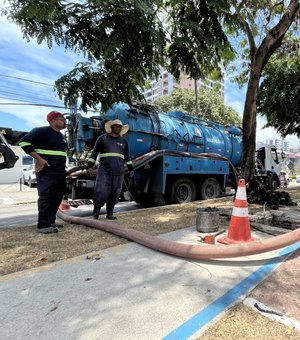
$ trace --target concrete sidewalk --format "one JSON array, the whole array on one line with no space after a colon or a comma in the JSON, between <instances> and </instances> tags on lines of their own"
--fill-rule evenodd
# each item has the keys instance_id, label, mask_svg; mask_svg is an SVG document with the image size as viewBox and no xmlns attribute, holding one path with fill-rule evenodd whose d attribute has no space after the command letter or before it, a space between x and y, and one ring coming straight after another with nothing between
<instances>
[{"instance_id":1,"label":"concrete sidewalk","mask_svg":"<svg viewBox=\"0 0 300 340\"><path fill-rule=\"evenodd\" d=\"M124 245L105 250L95 256L81 256L41 267L0 277L0 319L1 339L36 339L40 340L61 339L72 340L105 339L193 339L197 338L215 317L222 314L228 307L244 296L284 260L289 253L300 247L299 243L286 248L263 254L234 259L196 261L178 258L154 251L134 243ZM13 185L0 185L0 203L5 210L5 205L27 203L36 202L37 193L35 188L25 187L21 192L19 184ZM195 244L199 234L193 227L159 236L160 237L185 243ZM265 237L260 233L259 238ZM252 234L257 237L257 233Z\"/></svg>"},{"instance_id":2,"label":"concrete sidewalk","mask_svg":"<svg viewBox=\"0 0 300 340\"><path fill-rule=\"evenodd\" d=\"M31 188L25 185L19 183L16 183L12 184L0 184L0 206L5 205L17 204L30 203L36 202L38 197L36 188Z\"/></svg>"},{"instance_id":3,"label":"concrete sidewalk","mask_svg":"<svg viewBox=\"0 0 300 340\"><path fill-rule=\"evenodd\" d=\"M263 254L234 259L197 261L178 258L157 252L134 243L129 243L124 245L108 249L93 257L82 256L42 267L1 277L0 294L1 298L0 317L1 338L8 340L35 340L62 339L66 340L109 339L195 339L210 321L247 293L277 266L281 263L288 253L298 248L300 244ZM180 242L194 244L198 234L194 227L159 236Z\"/></svg>"}]
</instances>

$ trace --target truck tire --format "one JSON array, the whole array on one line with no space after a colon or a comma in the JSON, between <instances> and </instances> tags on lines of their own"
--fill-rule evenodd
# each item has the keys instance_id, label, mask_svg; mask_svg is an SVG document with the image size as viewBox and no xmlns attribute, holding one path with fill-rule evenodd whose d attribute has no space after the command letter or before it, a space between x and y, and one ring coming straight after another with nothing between
<instances>
[{"instance_id":1,"label":"truck tire","mask_svg":"<svg viewBox=\"0 0 300 340\"><path fill-rule=\"evenodd\" d=\"M220 196L220 185L218 181L214 178L208 178L203 181L200 192L201 197L203 200L216 198Z\"/></svg>"},{"instance_id":2,"label":"truck tire","mask_svg":"<svg viewBox=\"0 0 300 340\"><path fill-rule=\"evenodd\" d=\"M187 203L195 200L196 198L196 188L194 184L190 179L186 178L181 178L176 181L172 187L171 192L171 203Z\"/></svg>"}]
</instances>

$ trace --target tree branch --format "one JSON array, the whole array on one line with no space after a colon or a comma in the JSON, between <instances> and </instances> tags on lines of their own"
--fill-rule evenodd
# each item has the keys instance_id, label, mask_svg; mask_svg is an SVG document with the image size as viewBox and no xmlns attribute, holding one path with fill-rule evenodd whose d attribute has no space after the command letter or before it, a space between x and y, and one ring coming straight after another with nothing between
<instances>
[{"instance_id":1,"label":"tree branch","mask_svg":"<svg viewBox=\"0 0 300 340\"><path fill-rule=\"evenodd\" d=\"M280 21L271 29L262 42L257 51L256 56L261 56L261 60L260 67L262 71L265 66L273 53L281 44L286 33L293 22L295 18L300 12L300 5L299 0L291 0L291 1L286 11L283 15Z\"/></svg>"},{"instance_id":2,"label":"tree branch","mask_svg":"<svg viewBox=\"0 0 300 340\"><path fill-rule=\"evenodd\" d=\"M241 26L244 31L246 34L248 38L250 49L250 55L251 61L254 56L255 56L257 48L255 42L253 35L253 34L248 23L246 22L241 22Z\"/></svg>"},{"instance_id":3,"label":"tree branch","mask_svg":"<svg viewBox=\"0 0 300 340\"><path fill-rule=\"evenodd\" d=\"M240 10L244 4L244 1L243 1L237 6L238 7L234 6L236 12L235 15L239 24L239 25L246 35L247 36L250 48L250 55L251 59L255 56L256 50L256 46L254 38L252 32L248 23L244 20L242 18L239 14Z\"/></svg>"}]
</instances>

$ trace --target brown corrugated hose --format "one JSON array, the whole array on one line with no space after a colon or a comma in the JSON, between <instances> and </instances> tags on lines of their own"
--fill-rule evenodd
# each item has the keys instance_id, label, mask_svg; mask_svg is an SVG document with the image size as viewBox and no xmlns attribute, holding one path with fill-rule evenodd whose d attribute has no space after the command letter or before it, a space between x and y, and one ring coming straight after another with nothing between
<instances>
[{"instance_id":1,"label":"brown corrugated hose","mask_svg":"<svg viewBox=\"0 0 300 340\"><path fill-rule=\"evenodd\" d=\"M203 259L226 258L240 257L262 253L282 248L289 245L300 241L300 228L279 236L262 240L238 244L224 245L197 245L185 244L162 239L158 237L149 235L142 232L118 225L111 222L107 222L100 220L94 220L71 216L70 216L58 210L57 216L66 222L83 225L105 231L133 241L152 249L165 253L180 257L192 259Z\"/></svg>"}]
</instances>

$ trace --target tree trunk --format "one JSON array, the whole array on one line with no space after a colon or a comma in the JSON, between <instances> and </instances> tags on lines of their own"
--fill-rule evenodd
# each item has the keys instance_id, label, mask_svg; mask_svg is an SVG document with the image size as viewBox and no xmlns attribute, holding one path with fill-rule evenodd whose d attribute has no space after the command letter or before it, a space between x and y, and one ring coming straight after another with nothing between
<instances>
[{"instance_id":1,"label":"tree trunk","mask_svg":"<svg viewBox=\"0 0 300 340\"><path fill-rule=\"evenodd\" d=\"M198 90L197 81L195 78L194 82L195 88L195 105L196 109L195 116L198 117L199 117L199 113L198 98Z\"/></svg>"},{"instance_id":2,"label":"tree trunk","mask_svg":"<svg viewBox=\"0 0 300 340\"><path fill-rule=\"evenodd\" d=\"M254 178L255 170L255 154L256 132L256 113L257 109L256 100L257 98L260 73L259 71L254 72L253 69L255 67L251 67L250 79L249 79L244 109L243 120L243 150L241 168L241 173L242 177L248 182Z\"/></svg>"},{"instance_id":3,"label":"tree trunk","mask_svg":"<svg viewBox=\"0 0 300 340\"><path fill-rule=\"evenodd\" d=\"M274 52L281 44L284 37L290 26L300 12L300 5L299 0L291 0L288 5L285 12L278 23L271 29L257 50L249 24L243 23L242 27L247 35L248 36L251 53L251 68L247 91L243 117L243 150L241 166L241 176L248 182L254 178L255 170L255 153L256 131L256 121L257 103L256 103L259 87L259 80L263 69Z\"/></svg>"}]
</instances>

